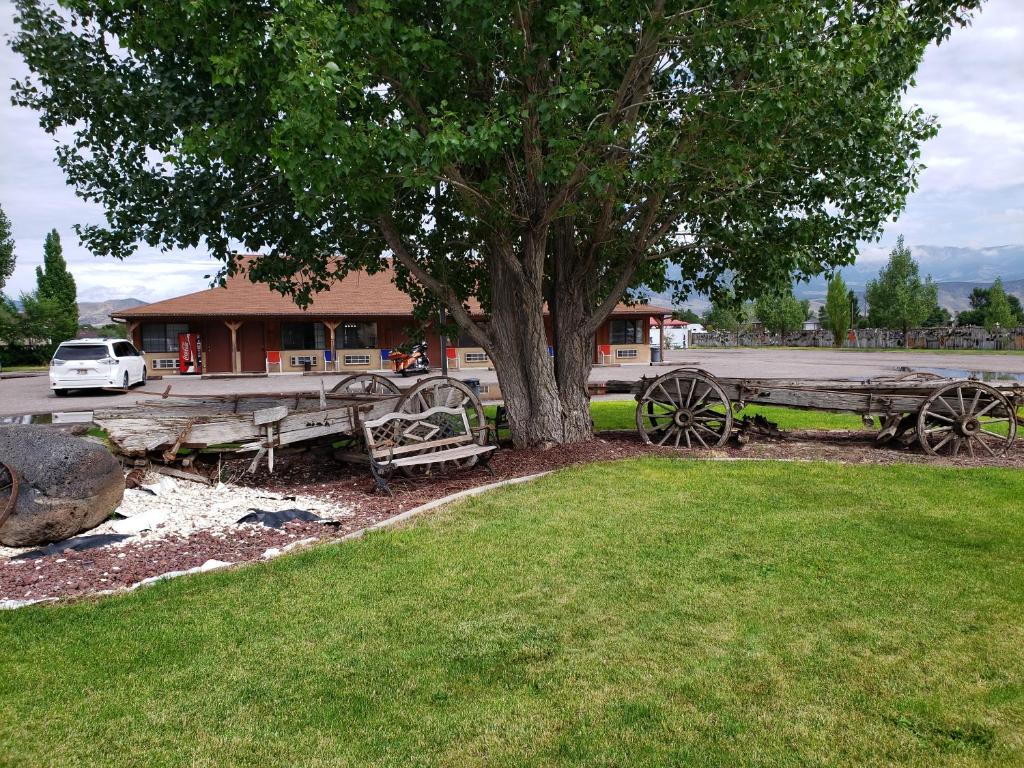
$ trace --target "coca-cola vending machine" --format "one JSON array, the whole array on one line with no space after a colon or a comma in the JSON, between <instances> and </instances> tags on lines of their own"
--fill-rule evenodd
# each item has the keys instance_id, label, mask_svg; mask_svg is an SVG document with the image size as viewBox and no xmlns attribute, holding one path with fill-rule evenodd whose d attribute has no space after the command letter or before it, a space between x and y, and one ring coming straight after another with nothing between
<instances>
[{"instance_id":1,"label":"coca-cola vending machine","mask_svg":"<svg viewBox=\"0 0 1024 768\"><path fill-rule=\"evenodd\" d=\"M180 333L178 337L179 349L179 373L184 374L202 374L202 359L201 340L199 335L194 333Z\"/></svg>"}]
</instances>

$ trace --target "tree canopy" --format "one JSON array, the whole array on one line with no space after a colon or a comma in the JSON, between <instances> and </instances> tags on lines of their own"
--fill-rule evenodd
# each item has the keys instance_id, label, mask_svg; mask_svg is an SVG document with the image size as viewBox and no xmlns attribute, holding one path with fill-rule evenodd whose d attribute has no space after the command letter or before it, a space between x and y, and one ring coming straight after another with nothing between
<instances>
[{"instance_id":1,"label":"tree canopy","mask_svg":"<svg viewBox=\"0 0 1024 768\"><path fill-rule=\"evenodd\" d=\"M841 275L837 274L829 281L824 308L827 319L826 327L832 332L835 346L842 346L852 322L852 312L853 308L848 289Z\"/></svg>"},{"instance_id":2,"label":"tree canopy","mask_svg":"<svg viewBox=\"0 0 1024 768\"><path fill-rule=\"evenodd\" d=\"M1015 326L1018 321L1018 317L1011 307L1001 279L997 277L989 291L989 298L985 316L985 328L990 331L998 327L1006 328Z\"/></svg>"},{"instance_id":3,"label":"tree canopy","mask_svg":"<svg viewBox=\"0 0 1024 768\"><path fill-rule=\"evenodd\" d=\"M869 308L869 322L874 327L899 329L905 333L909 328L921 326L937 306L937 287L929 276L922 281L917 263L901 235L890 254L888 263L881 270L878 278L867 283L865 295Z\"/></svg>"},{"instance_id":4,"label":"tree canopy","mask_svg":"<svg viewBox=\"0 0 1024 768\"><path fill-rule=\"evenodd\" d=\"M971 309L960 312L957 316L957 323L962 326L973 325L990 327L988 319L993 286L988 288L975 287L972 291L969 298ZM1003 291L1011 317L1011 323L1000 322L1002 326L1024 325L1024 309L1019 298L1015 295L1006 293L1000 278L1000 287Z\"/></svg>"},{"instance_id":5,"label":"tree canopy","mask_svg":"<svg viewBox=\"0 0 1024 768\"><path fill-rule=\"evenodd\" d=\"M12 276L16 262L15 251L15 244L13 238L11 221L0 206L0 293L2 293L8 279Z\"/></svg>"},{"instance_id":6,"label":"tree canopy","mask_svg":"<svg viewBox=\"0 0 1024 768\"><path fill-rule=\"evenodd\" d=\"M36 268L37 288L34 298L35 302L46 309L45 313L49 320L49 332L48 336L53 344L75 337L78 330L77 288L74 278L68 270L58 232L52 229L46 236L44 243L43 265Z\"/></svg>"},{"instance_id":7,"label":"tree canopy","mask_svg":"<svg viewBox=\"0 0 1024 768\"><path fill-rule=\"evenodd\" d=\"M712 2L465 2L245 3L198 0L181 5L139 0L65 0L59 13L47 0L17 0L19 32L13 42L33 74L16 85L15 102L39 110L44 128L73 130L57 159L81 195L104 206L109 225L84 227L81 238L95 253L127 257L140 241L165 248L205 244L231 271L235 244L267 255L251 263L250 276L306 301L312 292L353 268L379 269L393 255L400 280L427 319L438 304L491 355L502 383L515 439L519 444L558 442L590 436L586 391L595 331L623 296L639 285L718 294L729 283L740 297L752 297L853 260L857 241L875 237L915 184L920 143L935 133L935 121L901 101L926 47L966 21L981 0L719 0ZM477 327L463 306L470 297L480 299L492 322ZM548 358L543 312L550 311L555 357ZM666 264L679 265L681 279L668 281Z\"/></svg>"},{"instance_id":8,"label":"tree canopy","mask_svg":"<svg viewBox=\"0 0 1024 768\"><path fill-rule=\"evenodd\" d=\"M786 290L773 291L763 296L756 301L754 309L757 317L770 333L783 334L800 330L809 313L809 306L807 302L801 302L794 295L791 287Z\"/></svg>"}]
</instances>

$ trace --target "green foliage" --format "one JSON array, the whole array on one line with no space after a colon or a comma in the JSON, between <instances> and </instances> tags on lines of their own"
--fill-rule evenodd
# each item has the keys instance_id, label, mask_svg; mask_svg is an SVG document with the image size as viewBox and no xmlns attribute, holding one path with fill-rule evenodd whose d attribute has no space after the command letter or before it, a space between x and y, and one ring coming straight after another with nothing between
<instances>
[{"instance_id":1,"label":"green foliage","mask_svg":"<svg viewBox=\"0 0 1024 768\"><path fill-rule=\"evenodd\" d=\"M808 316L810 303L797 300L793 294L791 287L786 290L774 292L764 295L755 302L754 309L756 316L770 333L783 334L799 330Z\"/></svg>"},{"instance_id":2,"label":"green foliage","mask_svg":"<svg viewBox=\"0 0 1024 768\"><path fill-rule=\"evenodd\" d=\"M1013 327L1017 324L1018 319L1011 307L1002 283L1001 278L997 278L989 290L989 298L985 316L985 328L990 331L999 326L1005 328Z\"/></svg>"},{"instance_id":3,"label":"green foliage","mask_svg":"<svg viewBox=\"0 0 1024 768\"><path fill-rule=\"evenodd\" d=\"M690 323L701 323L703 318L691 309L687 308L674 311L671 315L674 319Z\"/></svg>"},{"instance_id":4,"label":"green foliage","mask_svg":"<svg viewBox=\"0 0 1024 768\"><path fill-rule=\"evenodd\" d=\"M84 227L80 236L93 253L127 256L140 240L159 247L207 245L233 271L236 248L269 253L244 266L252 277L307 303L313 292L353 268L381 269L390 253L422 319L434 317L439 304L489 352L499 371L512 370L556 411L559 386L578 391L585 366L554 372L588 341L623 294L640 285L711 294L731 283L744 299L854 260L857 241L876 237L916 183L920 143L935 134L936 124L918 108L900 103L927 46L967 21L980 0L866 1L854 5L812 0L725 2L691 8L627 0L613 3L537 2L381 3L231 3L203 0L172 6L150 0L72 0L57 10L46 0L17 0L16 49L32 74L15 85L15 103L37 110L44 128L70 138L57 154L60 165L82 194L104 206L108 225ZM476 297L506 335L476 326L464 305ZM551 365L542 331L547 306L559 354ZM530 413L533 401L510 411Z\"/></svg>"},{"instance_id":5,"label":"green foliage","mask_svg":"<svg viewBox=\"0 0 1024 768\"><path fill-rule=\"evenodd\" d=\"M829 281L824 309L827 316L827 327L833 334L835 347L842 346L851 324L851 310L850 293L841 275L837 274Z\"/></svg>"},{"instance_id":6,"label":"green foliage","mask_svg":"<svg viewBox=\"0 0 1024 768\"><path fill-rule=\"evenodd\" d=\"M960 312L957 316L957 325L966 326L972 325L990 327L988 319L992 297L992 291L995 286L988 288L974 288L971 293L970 298L971 309ZM1000 309L998 314L1002 315L1002 319L997 321L1005 327L1024 325L1024 309L1018 296L1006 293L1000 278L999 285L1009 311L1009 323L1002 321L1007 319L1006 313ZM1003 303L1000 298L999 303Z\"/></svg>"},{"instance_id":7,"label":"green foliage","mask_svg":"<svg viewBox=\"0 0 1024 768\"><path fill-rule=\"evenodd\" d=\"M16 259L11 221L0 206L0 293L2 293L7 281L13 273Z\"/></svg>"},{"instance_id":8,"label":"green foliage","mask_svg":"<svg viewBox=\"0 0 1024 768\"><path fill-rule=\"evenodd\" d=\"M924 327L937 327L950 325L952 318L950 311L936 303L932 308L929 314L925 319L923 323Z\"/></svg>"},{"instance_id":9,"label":"green foliage","mask_svg":"<svg viewBox=\"0 0 1024 768\"><path fill-rule=\"evenodd\" d=\"M913 258L909 248L905 246L904 239L900 235L887 264L881 271L878 279L869 281L866 288L866 297L869 308L869 322L874 327L900 329L905 333L908 329L921 326L937 306L937 287L929 276L923 282L920 277L918 264Z\"/></svg>"},{"instance_id":10,"label":"green foliage","mask_svg":"<svg viewBox=\"0 0 1024 768\"><path fill-rule=\"evenodd\" d=\"M848 290L848 301L851 327L858 327L859 323L862 319L860 303L859 299L853 289Z\"/></svg>"},{"instance_id":11,"label":"green foliage","mask_svg":"<svg viewBox=\"0 0 1024 768\"><path fill-rule=\"evenodd\" d=\"M748 329L754 320L754 303L740 301L735 294L729 291L724 291L716 296L712 301L711 306L702 319L703 325L710 330L736 332Z\"/></svg>"},{"instance_id":12,"label":"green foliage","mask_svg":"<svg viewBox=\"0 0 1024 768\"><path fill-rule=\"evenodd\" d=\"M97 337L120 338L127 338L127 325L124 323L112 323L114 322L99 326L82 326L81 330L88 333L88 335Z\"/></svg>"},{"instance_id":13,"label":"green foliage","mask_svg":"<svg viewBox=\"0 0 1024 768\"><path fill-rule=\"evenodd\" d=\"M36 269L37 285L36 296L37 306L46 306L41 312L47 319L48 336L54 346L66 340L75 338L78 330L78 314L76 285L63 256L59 235L55 229L46 235L44 246L44 259L43 266Z\"/></svg>"}]
</instances>

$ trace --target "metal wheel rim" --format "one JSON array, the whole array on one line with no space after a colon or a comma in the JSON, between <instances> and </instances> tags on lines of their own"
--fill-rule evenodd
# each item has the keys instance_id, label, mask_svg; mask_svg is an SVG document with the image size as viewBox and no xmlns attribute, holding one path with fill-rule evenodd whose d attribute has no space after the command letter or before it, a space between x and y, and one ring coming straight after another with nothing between
<instances>
[{"instance_id":1,"label":"metal wheel rim","mask_svg":"<svg viewBox=\"0 0 1024 768\"><path fill-rule=\"evenodd\" d=\"M334 393L344 393L362 395L400 395L401 391L395 383L379 374L364 373L347 376L336 384L329 392Z\"/></svg>"},{"instance_id":2,"label":"metal wheel rim","mask_svg":"<svg viewBox=\"0 0 1024 768\"><path fill-rule=\"evenodd\" d=\"M934 391L922 405L918 414L918 441L924 451L931 455L959 456L962 450L969 456L996 457L1004 455L1013 444L1016 434L1016 415L1013 407L1004 395L989 385L973 380L953 382ZM1006 434L994 432L991 427L1001 428L1005 424Z\"/></svg>"},{"instance_id":3,"label":"metal wheel rim","mask_svg":"<svg viewBox=\"0 0 1024 768\"><path fill-rule=\"evenodd\" d=\"M636 424L642 439L648 444L664 446L708 449L723 446L731 435L732 415L729 399L719 384L707 373L690 370L677 370L662 375L649 384L639 397L636 413Z\"/></svg>"}]
</instances>

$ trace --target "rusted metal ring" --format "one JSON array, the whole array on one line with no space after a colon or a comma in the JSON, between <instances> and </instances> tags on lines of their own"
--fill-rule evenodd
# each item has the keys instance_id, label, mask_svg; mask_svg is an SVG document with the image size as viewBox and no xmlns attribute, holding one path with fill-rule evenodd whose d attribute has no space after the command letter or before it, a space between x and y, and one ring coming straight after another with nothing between
<instances>
[{"instance_id":1,"label":"rusted metal ring","mask_svg":"<svg viewBox=\"0 0 1024 768\"><path fill-rule=\"evenodd\" d=\"M9 497L5 503L0 495L0 527L4 524L12 512L16 504L19 490L19 481L16 472L8 465L0 460L0 494L9 490ZM9 482L6 477L10 478Z\"/></svg>"}]
</instances>

